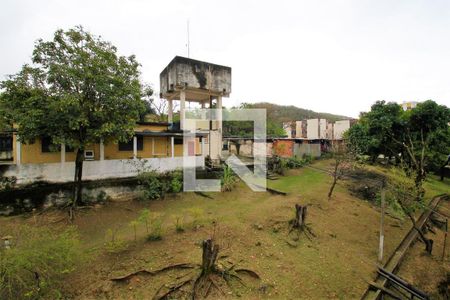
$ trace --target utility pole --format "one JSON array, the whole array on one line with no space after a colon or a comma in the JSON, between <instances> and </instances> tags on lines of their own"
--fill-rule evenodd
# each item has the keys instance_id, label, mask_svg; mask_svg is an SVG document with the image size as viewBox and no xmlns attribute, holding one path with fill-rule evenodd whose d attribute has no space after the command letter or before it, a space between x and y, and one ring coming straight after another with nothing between
<instances>
[{"instance_id":1,"label":"utility pole","mask_svg":"<svg viewBox=\"0 0 450 300\"><path fill-rule=\"evenodd\" d=\"M384 224L385 204L385 184L383 179L381 190L381 212L380 229L379 246L378 261L381 265L383 259L384 241Z\"/></svg>"}]
</instances>

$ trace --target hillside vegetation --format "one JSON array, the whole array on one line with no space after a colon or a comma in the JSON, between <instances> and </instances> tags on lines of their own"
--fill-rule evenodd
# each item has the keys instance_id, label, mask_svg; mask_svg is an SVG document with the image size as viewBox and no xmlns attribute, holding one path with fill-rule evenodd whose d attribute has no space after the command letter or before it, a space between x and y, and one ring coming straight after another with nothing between
<instances>
[{"instance_id":1,"label":"hillside vegetation","mask_svg":"<svg viewBox=\"0 0 450 300\"><path fill-rule=\"evenodd\" d=\"M329 113L316 112L311 110L301 108L291 105L287 106L283 105L279 105L265 102L261 102L257 103L245 103L246 108L265 108L267 111L267 116L269 120L280 125L284 122L292 121L296 121L304 119L319 118L324 118L330 121L335 121L344 119L348 119L349 117L337 115Z\"/></svg>"}]
</instances>

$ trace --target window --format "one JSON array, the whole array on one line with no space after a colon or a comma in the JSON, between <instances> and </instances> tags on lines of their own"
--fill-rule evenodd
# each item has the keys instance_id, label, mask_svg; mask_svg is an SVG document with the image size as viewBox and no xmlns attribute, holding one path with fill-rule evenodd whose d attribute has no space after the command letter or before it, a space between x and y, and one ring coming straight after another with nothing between
<instances>
[{"instance_id":1,"label":"window","mask_svg":"<svg viewBox=\"0 0 450 300\"><path fill-rule=\"evenodd\" d=\"M0 152L7 152L12 151L12 137L0 137Z\"/></svg>"},{"instance_id":2,"label":"window","mask_svg":"<svg viewBox=\"0 0 450 300\"><path fill-rule=\"evenodd\" d=\"M61 147L62 146L53 144L51 138L49 137L42 137L41 140L41 151L44 153L55 152L59 152L61 149ZM65 148L65 152L74 152L74 148L66 145Z\"/></svg>"},{"instance_id":3,"label":"window","mask_svg":"<svg viewBox=\"0 0 450 300\"><path fill-rule=\"evenodd\" d=\"M174 138L174 144L177 145L182 145L183 143L183 138Z\"/></svg>"},{"instance_id":4,"label":"window","mask_svg":"<svg viewBox=\"0 0 450 300\"><path fill-rule=\"evenodd\" d=\"M119 143L119 151L133 151L133 139L132 139L126 143L120 142ZM142 151L143 149L143 136L137 136L137 150Z\"/></svg>"},{"instance_id":5,"label":"window","mask_svg":"<svg viewBox=\"0 0 450 300\"><path fill-rule=\"evenodd\" d=\"M45 153L50 152L54 152L56 150L53 146L52 148L52 142L50 137L42 137L41 140L41 151Z\"/></svg>"}]
</instances>

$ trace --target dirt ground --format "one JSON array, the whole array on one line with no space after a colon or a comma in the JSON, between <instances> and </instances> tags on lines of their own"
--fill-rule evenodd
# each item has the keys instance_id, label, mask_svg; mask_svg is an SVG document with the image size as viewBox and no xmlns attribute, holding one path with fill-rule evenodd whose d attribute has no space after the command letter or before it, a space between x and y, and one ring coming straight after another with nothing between
<instances>
[{"instance_id":1,"label":"dirt ground","mask_svg":"<svg viewBox=\"0 0 450 300\"><path fill-rule=\"evenodd\" d=\"M309 168L288 171L287 175L269 183L270 187L287 192L287 196L253 192L241 182L232 192L200 194L184 193L167 197L163 200L144 202L135 201L117 202L113 200L102 206L80 210L75 221L88 259L65 279L64 296L77 299L151 299L161 285L175 281L186 275L186 271L171 271L155 276L138 275L128 282L116 283L109 279L141 269L155 270L176 263L201 263L201 241L212 235L221 246L221 255L243 267L251 269L258 273L262 280L244 277L245 287L236 283L233 290L223 286L221 293L210 294L211 298L276 299L359 299L366 288L369 281L373 280L377 265L380 211L372 204L352 196L343 184L337 185L332 199L328 201L327 194L332 178L323 172ZM435 291L437 282L449 271L448 256L441 262L443 232L437 231L434 251L432 257L423 255L423 244L417 242L404 262L399 275L430 292ZM68 226L65 213L57 210L33 216L19 216L0 219L0 229L20 223L30 223L38 226L51 223L56 229ZM133 228L130 224L144 207L155 213L161 213L163 221L163 235L161 241L147 241L145 225L138 225L136 241ZM385 257L389 256L410 228L409 221L388 216L385 220ZM316 236L310 240L303 233L298 237L288 234L288 222L294 215L295 203L308 206L307 223ZM109 240L108 230L117 231L115 238L126 244L126 249L112 253L106 250L105 245ZM432 180L427 187L430 195L448 190L449 183L436 183ZM193 227L191 223L195 220L190 214L193 208L204 212L196 219L202 225ZM313 164L318 168L329 168L331 161L319 161ZM184 232L175 231L175 221L182 218Z\"/></svg>"}]
</instances>

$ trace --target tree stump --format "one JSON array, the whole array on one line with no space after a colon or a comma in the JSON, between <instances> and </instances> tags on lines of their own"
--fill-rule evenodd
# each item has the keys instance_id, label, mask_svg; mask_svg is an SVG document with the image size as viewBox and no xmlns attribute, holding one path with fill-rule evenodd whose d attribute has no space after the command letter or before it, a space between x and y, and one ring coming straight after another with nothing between
<instances>
[{"instance_id":1,"label":"tree stump","mask_svg":"<svg viewBox=\"0 0 450 300\"><path fill-rule=\"evenodd\" d=\"M302 206L298 204L296 204L295 207L296 212L295 213L295 217L292 224L292 228L298 229L302 229L301 230L305 228L305 223L307 212L307 208L306 206Z\"/></svg>"},{"instance_id":2,"label":"tree stump","mask_svg":"<svg viewBox=\"0 0 450 300\"><path fill-rule=\"evenodd\" d=\"M425 242L426 249L425 249L428 254L430 255L432 254L433 244L433 240L431 239L425 239L424 243Z\"/></svg>"},{"instance_id":3,"label":"tree stump","mask_svg":"<svg viewBox=\"0 0 450 300\"><path fill-rule=\"evenodd\" d=\"M202 274L208 274L215 270L215 267L219 251L219 245L215 244L213 240L212 239L208 239L203 241L202 246L203 251L202 256Z\"/></svg>"}]
</instances>

